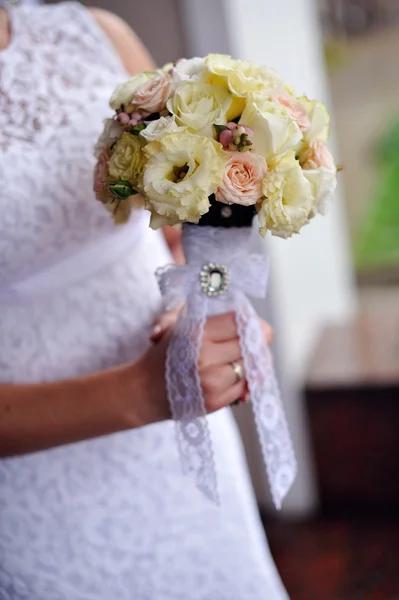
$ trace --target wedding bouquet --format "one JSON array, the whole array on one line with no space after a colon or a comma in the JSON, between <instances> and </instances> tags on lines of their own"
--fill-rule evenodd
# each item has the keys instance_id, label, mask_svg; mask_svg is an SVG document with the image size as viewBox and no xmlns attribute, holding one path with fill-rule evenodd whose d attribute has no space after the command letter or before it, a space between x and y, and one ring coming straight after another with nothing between
<instances>
[{"instance_id":1,"label":"wedding bouquet","mask_svg":"<svg viewBox=\"0 0 399 600\"><path fill-rule=\"evenodd\" d=\"M278 508L296 476L296 461L268 350L256 315L247 295L262 297L266 294L267 264L265 257L249 254L249 239L253 217L257 212L260 234L268 233L286 238L298 233L316 214L324 212L336 185L336 165L325 144L329 135L329 114L321 102L298 96L275 70L223 55L212 54L204 58L182 59L161 69L143 73L118 86L109 101L115 115L108 120L96 147L97 164L94 179L94 190L118 223L126 222L133 208L143 207L151 212L151 228L183 223L182 241L187 263L183 267L169 266L157 274L168 308L185 302L167 354L166 375L169 401L177 426L180 452L185 466L194 472L198 486L213 499L217 497L216 477L203 397L196 365L206 316L234 310L236 317L248 387L274 502Z\"/></svg>"}]
</instances>

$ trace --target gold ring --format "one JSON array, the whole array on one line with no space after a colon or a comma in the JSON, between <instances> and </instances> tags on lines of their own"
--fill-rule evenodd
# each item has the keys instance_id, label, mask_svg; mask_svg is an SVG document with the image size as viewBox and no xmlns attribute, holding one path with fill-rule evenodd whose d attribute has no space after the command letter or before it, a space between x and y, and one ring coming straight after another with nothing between
<instances>
[{"instance_id":1,"label":"gold ring","mask_svg":"<svg viewBox=\"0 0 399 600\"><path fill-rule=\"evenodd\" d=\"M234 361L233 360L230 364L236 376L236 381L237 383L243 380L244 378L244 370L242 366L238 363Z\"/></svg>"}]
</instances>

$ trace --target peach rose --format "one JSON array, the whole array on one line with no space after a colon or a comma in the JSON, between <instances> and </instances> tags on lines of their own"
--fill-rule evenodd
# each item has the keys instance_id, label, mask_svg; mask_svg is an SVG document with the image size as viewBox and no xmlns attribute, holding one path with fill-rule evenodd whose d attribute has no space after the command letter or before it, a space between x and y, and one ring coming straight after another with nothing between
<instances>
[{"instance_id":1,"label":"peach rose","mask_svg":"<svg viewBox=\"0 0 399 600\"><path fill-rule=\"evenodd\" d=\"M267 169L266 161L261 155L250 152L232 152L224 172L222 183L216 192L215 196L218 201L228 204L240 204L246 206L254 205L263 195L262 190L262 181Z\"/></svg>"},{"instance_id":2,"label":"peach rose","mask_svg":"<svg viewBox=\"0 0 399 600\"><path fill-rule=\"evenodd\" d=\"M130 103L136 107L136 110L150 114L163 111L166 107L166 103L172 92L172 81L169 75L159 75L142 84L134 94Z\"/></svg>"},{"instance_id":3,"label":"peach rose","mask_svg":"<svg viewBox=\"0 0 399 600\"><path fill-rule=\"evenodd\" d=\"M285 108L290 116L297 124L301 131L306 131L310 129L311 124L305 109L299 101L294 97L287 94L283 93L273 95L271 99L277 102Z\"/></svg>"},{"instance_id":4,"label":"peach rose","mask_svg":"<svg viewBox=\"0 0 399 600\"><path fill-rule=\"evenodd\" d=\"M93 190L95 193L97 199L104 203L110 202L113 199L108 190L108 186L107 182L108 178L108 164L110 157L110 153L108 148L105 148L100 152L97 163L95 167L94 174Z\"/></svg>"},{"instance_id":5,"label":"peach rose","mask_svg":"<svg viewBox=\"0 0 399 600\"><path fill-rule=\"evenodd\" d=\"M301 165L304 170L314 170L323 167L328 170L335 171L336 167L332 156L325 144L320 140L315 140L309 143L308 148L301 152L299 159Z\"/></svg>"}]
</instances>

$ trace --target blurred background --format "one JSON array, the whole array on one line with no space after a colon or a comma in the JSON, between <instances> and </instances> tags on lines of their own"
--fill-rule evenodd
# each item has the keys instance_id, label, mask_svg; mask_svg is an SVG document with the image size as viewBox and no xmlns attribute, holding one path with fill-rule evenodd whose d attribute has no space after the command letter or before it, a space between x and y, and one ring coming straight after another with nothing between
<instances>
[{"instance_id":1,"label":"blurred background","mask_svg":"<svg viewBox=\"0 0 399 600\"><path fill-rule=\"evenodd\" d=\"M273 323L276 331L274 354L299 461L299 475L280 515L272 509L254 436L250 410L237 409L237 419L242 431L252 475L272 552L292 600L399 600L399 95L399 0L162 0L93 0L93 4L117 13L131 25L160 65L180 57L222 52L264 63L279 70L298 92L323 99L332 113L332 150L343 168L338 192L327 218L314 221L295 240L254 240L254 247L268 253L273 264L268 302L258 304L259 312Z\"/></svg>"}]
</instances>

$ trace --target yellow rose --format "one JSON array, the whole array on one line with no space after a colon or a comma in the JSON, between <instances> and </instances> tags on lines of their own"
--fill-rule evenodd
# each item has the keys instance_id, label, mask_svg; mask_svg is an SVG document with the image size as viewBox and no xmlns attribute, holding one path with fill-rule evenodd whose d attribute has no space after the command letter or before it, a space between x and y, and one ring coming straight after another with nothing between
<instances>
[{"instance_id":1,"label":"yellow rose","mask_svg":"<svg viewBox=\"0 0 399 600\"><path fill-rule=\"evenodd\" d=\"M309 143L310 141L319 140L325 143L328 139L330 130L330 116L325 106L322 102L315 100L310 100L304 96L298 99L304 108L308 116L311 126L304 134L304 142Z\"/></svg>"},{"instance_id":2,"label":"yellow rose","mask_svg":"<svg viewBox=\"0 0 399 600\"><path fill-rule=\"evenodd\" d=\"M127 81L120 84L116 87L111 97L109 104L112 109L116 111L120 109L122 105L129 106L133 97L133 96L140 87L151 79L159 75L160 71L147 71L134 76Z\"/></svg>"},{"instance_id":3,"label":"yellow rose","mask_svg":"<svg viewBox=\"0 0 399 600\"><path fill-rule=\"evenodd\" d=\"M125 132L121 136L114 146L111 155L108 167L110 177L115 180L125 180L129 182L135 187L140 187L145 160L143 149L144 142L138 136Z\"/></svg>"},{"instance_id":4,"label":"yellow rose","mask_svg":"<svg viewBox=\"0 0 399 600\"><path fill-rule=\"evenodd\" d=\"M193 132L199 132L210 137L214 136L213 124L225 124L227 121L227 113L231 107L232 97L228 90L219 85L206 84L201 81L187 81L180 84L175 91L174 95L168 100L167 107L170 112L175 115L176 121L179 125L185 126Z\"/></svg>"},{"instance_id":5,"label":"yellow rose","mask_svg":"<svg viewBox=\"0 0 399 600\"><path fill-rule=\"evenodd\" d=\"M222 78L230 91L236 96L246 97L250 94L265 94L269 91L283 89L283 81L280 75L274 71L265 67L256 65L250 61L236 60L227 55L215 54L209 54L206 59L206 65L211 74L215 75L218 81Z\"/></svg>"},{"instance_id":6,"label":"yellow rose","mask_svg":"<svg viewBox=\"0 0 399 600\"><path fill-rule=\"evenodd\" d=\"M264 200L257 205L258 215L261 226L259 230L263 237L269 229L272 234L283 238L287 238L296 233L308 222L313 203L311 184L304 176L303 172L298 162L295 158L294 151L286 154L273 170L267 172L263 180L262 190L264 195Z\"/></svg>"},{"instance_id":7,"label":"yellow rose","mask_svg":"<svg viewBox=\"0 0 399 600\"><path fill-rule=\"evenodd\" d=\"M268 101L265 97L253 96L248 101L240 119L240 123L249 127L254 132L251 136L252 146L253 150L265 158L270 168L278 161L282 154L296 147L302 138L302 133L297 123L281 105Z\"/></svg>"},{"instance_id":8,"label":"yellow rose","mask_svg":"<svg viewBox=\"0 0 399 600\"><path fill-rule=\"evenodd\" d=\"M158 140L151 142L145 147L144 152L149 159L145 167L143 180L146 197L146 206L152 213L151 225L154 229L166 224L175 224L181 222L188 222L197 223L202 215L208 212L210 204L208 197L215 192L221 183L228 156L222 149L221 145L209 138L185 132L179 133L168 133Z\"/></svg>"}]
</instances>

